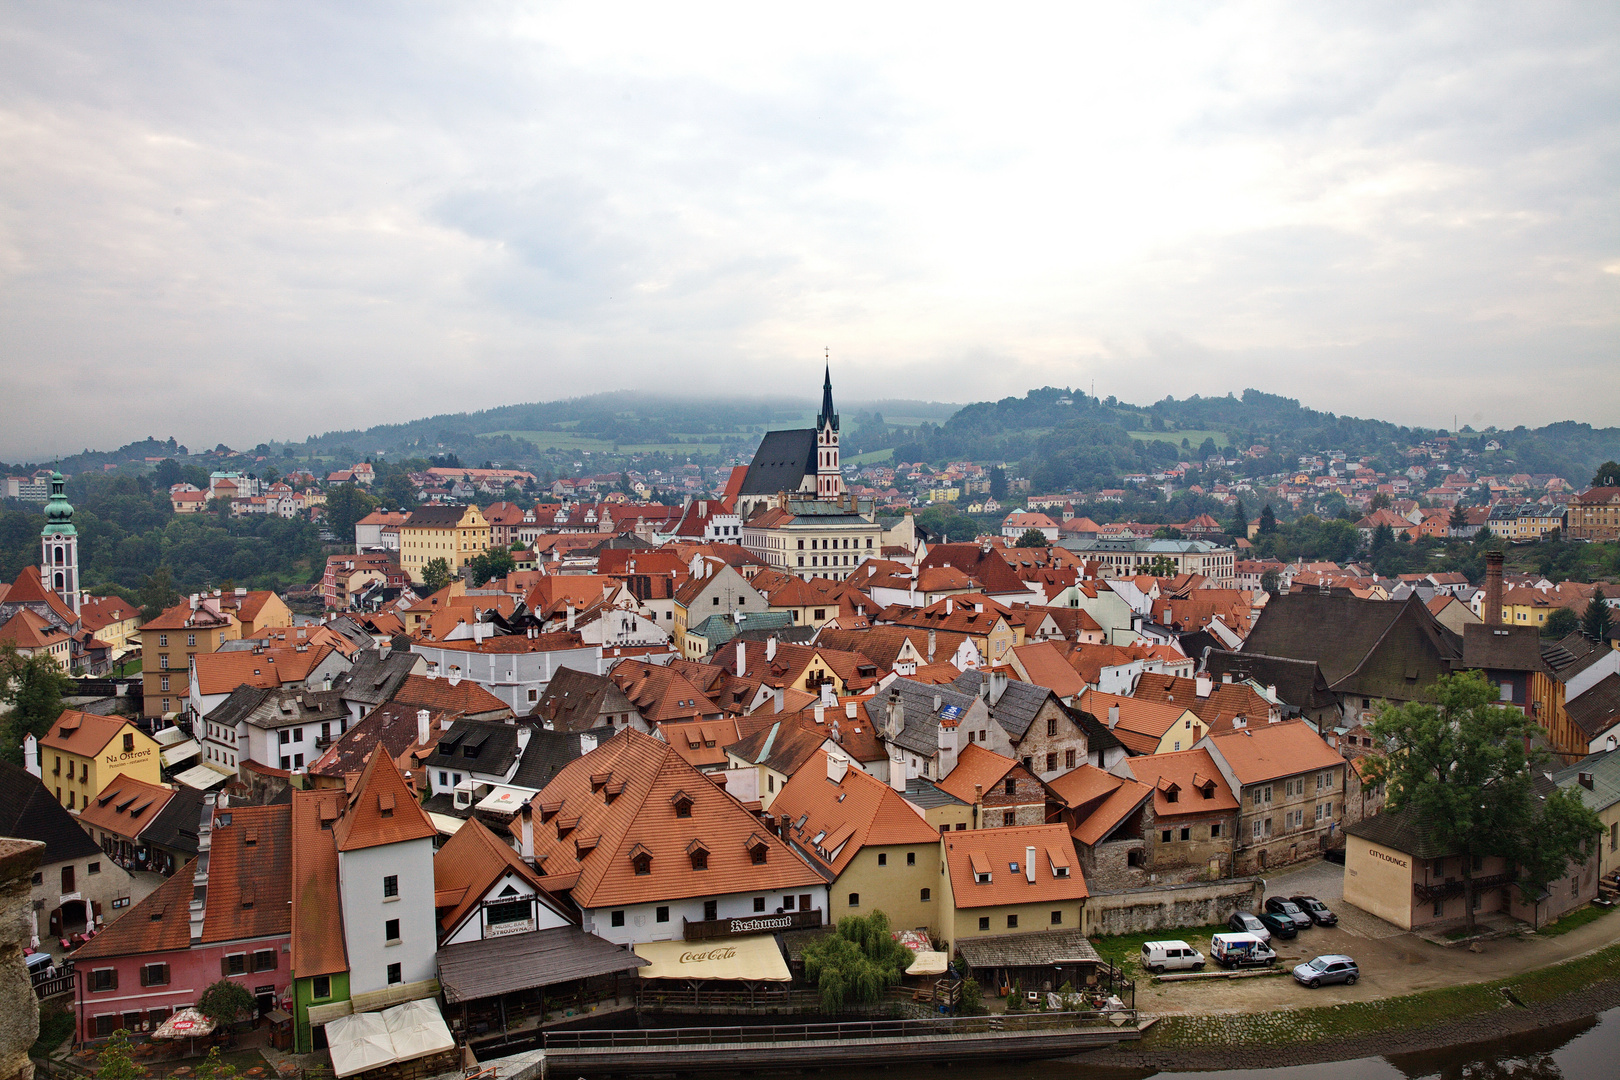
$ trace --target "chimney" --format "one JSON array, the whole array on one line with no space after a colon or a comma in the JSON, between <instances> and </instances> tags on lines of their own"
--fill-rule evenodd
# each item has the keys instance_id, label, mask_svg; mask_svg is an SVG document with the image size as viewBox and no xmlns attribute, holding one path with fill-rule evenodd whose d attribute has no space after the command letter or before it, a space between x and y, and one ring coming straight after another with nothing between
<instances>
[{"instance_id":1,"label":"chimney","mask_svg":"<svg viewBox=\"0 0 1620 1080\"><path fill-rule=\"evenodd\" d=\"M953 599L950 597L945 597L945 614L947 617L953 614Z\"/></svg>"},{"instance_id":2,"label":"chimney","mask_svg":"<svg viewBox=\"0 0 1620 1080\"><path fill-rule=\"evenodd\" d=\"M567 632L572 632L575 627L575 610L572 602L569 602L566 608L566 617L565 624Z\"/></svg>"},{"instance_id":3,"label":"chimney","mask_svg":"<svg viewBox=\"0 0 1620 1080\"><path fill-rule=\"evenodd\" d=\"M1221 680L1223 684L1230 684L1234 681L1230 672L1222 673Z\"/></svg>"},{"instance_id":4,"label":"chimney","mask_svg":"<svg viewBox=\"0 0 1620 1080\"><path fill-rule=\"evenodd\" d=\"M1486 564L1484 610L1481 617L1485 625L1500 625L1502 620L1503 594L1503 554L1498 551L1488 551L1485 556Z\"/></svg>"},{"instance_id":5,"label":"chimney","mask_svg":"<svg viewBox=\"0 0 1620 1080\"><path fill-rule=\"evenodd\" d=\"M520 758L531 737L532 731L530 727L526 725L519 725L517 729L516 736L518 753Z\"/></svg>"},{"instance_id":6,"label":"chimney","mask_svg":"<svg viewBox=\"0 0 1620 1080\"><path fill-rule=\"evenodd\" d=\"M857 716L857 702L853 700L845 702L845 716L853 721Z\"/></svg>"},{"instance_id":7,"label":"chimney","mask_svg":"<svg viewBox=\"0 0 1620 1080\"><path fill-rule=\"evenodd\" d=\"M813 716L815 725L821 725L825 723L825 709L823 705L818 704L813 707Z\"/></svg>"},{"instance_id":8,"label":"chimney","mask_svg":"<svg viewBox=\"0 0 1620 1080\"><path fill-rule=\"evenodd\" d=\"M779 685L775 687L774 698L775 711L778 715L785 711L785 689L783 685Z\"/></svg>"},{"instance_id":9,"label":"chimney","mask_svg":"<svg viewBox=\"0 0 1620 1080\"><path fill-rule=\"evenodd\" d=\"M991 706L996 705L1007 689L1009 678L1006 672L1002 670L992 670L988 673L991 689L988 702Z\"/></svg>"},{"instance_id":10,"label":"chimney","mask_svg":"<svg viewBox=\"0 0 1620 1080\"><path fill-rule=\"evenodd\" d=\"M1025 871L1026 881L1031 884L1035 884L1035 870L1036 848L1033 846L1026 846L1025 851Z\"/></svg>"},{"instance_id":11,"label":"chimney","mask_svg":"<svg viewBox=\"0 0 1620 1080\"><path fill-rule=\"evenodd\" d=\"M737 656L736 665L736 675L739 679L746 677L746 642L738 639L736 652Z\"/></svg>"},{"instance_id":12,"label":"chimney","mask_svg":"<svg viewBox=\"0 0 1620 1080\"><path fill-rule=\"evenodd\" d=\"M936 648L936 631L932 628L928 629L927 646L927 654L926 659L927 663L931 665L935 662Z\"/></svg>"},{"instance_id":13,"label":"chimney","mask_svg":"<svg viewBox=\"0 0 1620 1080\"><path fill-rule=\"evenodd\" d=\"M903 702L897 689L891 689L885 715L885 732L892 741L904 728Z\"/></svg>"},{"instance_id":14,"label":"chimney","mask_svg":"<svg viewBox=\"0 0 1620 1080\"><path fill-rule=\"evenodd\" d=\"M836 708L837 701L833 685L831 682L821 684L820 691L820 701L822 706L826 708Z\"/></svg>"},{"instance_id":15,"label":"chimney","mask_svg":"<svg viewBox=\"0 0 1620 1080\"><path fill-rule=\"evenodd\" d=\"M598 743L597 737L593 734L589 733L580 733L580 740L581 756L589 754L597 749Z\"/></svg>"},{"instance_id":16,"label":"chimney","mask_svg":"<svg viewBox=\"0 0 1620 1080\"><path fill-rule=\"evenodd\" d=\"M841 753L828 753L826 757L827 763L827 778L835 784L841 784L849 769L850 759Z\"/></svg>"},{"instance_id":17,"label":"chimney","mask_svg":"<svg viewBox=\"0 0 1620 1080\"><path fill-rule=\"evenodd\" d=\"M766 660L768 663L773 661L776 653L777 641L774 635L767 639L766 646Z\"/></svg>"},{"instance_id":18,"label":"chimney","mask_svg":"<svg viewBox=\"0 0 1620 1080\"><path fill-rule=\"evenodd\" d=\"M430 724L430 712L425 709L419 709L416 714L417 724L417 743L424 745L428 742L431 733Z\"/></svg>"},{"instance_id":19,"label":"chimney","mask_svg":"<svg viewBox=\"0 0 1620 1080\"><path fill-rule=\"evenodd\" d=\"M1208 698L1212 690L1212 680L1205 676L1200 676L1195 679L1195 686L1196 696L1200 698Z\"/></svg>"},{"instance_id":20,"label":"chimney","mask_svg":"<svg viewBox=\"0 0 1620 1080\"><path fill-rule=\"evenodd\" d=\"M525 801L520 810L520 856L526 863L533 864L534 860L533 827L533 813L531 801Z\"/></svg>"},{"instance_id":21,"label":"chimney","mask_svg":"<svg viewBox=\"0 0 1620 1080\"><path fill-rule=\"evenodd\" d=\"M940 779L948 776L955 768L958 756L959 721L951 719L942 719L939 726L937 743L939 768L937 774Z\"/></svg>"},{"instance_id":22,"label":"chimney","mask_svg":"<svg viewBox=\"0 0 1620 1080\"><path fill-rule=\"evenodd\" d=\"M1107 723L1110 730L1114 729L1119 721L1120 715L1120 708L1117 703L1109 706Z\"/></svg>"},{"instance_id":23,"label":"chimney","mask_svg":"<svg viewBox=\"0 0 1620 1080\"><path fill-rule=\"evenodd\" d=\"M933 698L933 712L937 714L941 710L943 703L942 694L936 693Z\"/></svg>"}]
</instances>

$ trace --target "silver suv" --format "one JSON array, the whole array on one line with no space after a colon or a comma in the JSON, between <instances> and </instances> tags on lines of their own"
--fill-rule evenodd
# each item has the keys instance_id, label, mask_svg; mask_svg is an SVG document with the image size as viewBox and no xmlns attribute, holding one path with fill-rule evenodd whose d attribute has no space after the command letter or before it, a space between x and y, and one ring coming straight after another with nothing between
<instances>
[{"instance_id":1,"label":"silver suv","mask_svg":"<svg viewBox=\"0 0 1620 1080\"><path fill-rule=\"evenodd\" d=\"M1340 954L1327 954L1293 968L1293 976L1296 981L1313 989L1325 984L1338 983L1353 985L1359 980L1359 970L1353 958Z\"/></svg>"}]
</instances>

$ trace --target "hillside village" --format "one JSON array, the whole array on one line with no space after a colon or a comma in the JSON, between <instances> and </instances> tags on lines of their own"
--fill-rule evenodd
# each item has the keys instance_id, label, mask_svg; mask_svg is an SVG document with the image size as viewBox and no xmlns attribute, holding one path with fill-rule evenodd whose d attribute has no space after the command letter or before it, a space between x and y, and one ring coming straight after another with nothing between
<instances>
[{"instance_id":1,"label":"hillside village","mask_svg":"<svg viewBox=\"0 0 1620 1080\"><path fill-rule=\"evenodd\" d=\"M1123 972L1096 952L1096 938L1214 924L1261 909L1267 873L1332 856L1355 865L1404 851L1408 875L1346 888L1344 902L1406 931L1445 932L1476 914L1543 924L1617 890L1620 791L1620 586L1507 570L1504 546L1620 540L1620 486L1525 473L1494 475L1448 436L1410 446L1398 471L1333 451L1257 476L1244 463L1276 463L1268 445L1217 448L1106 488L1043 492L994 463L846 465L829 370L813 427L766 432L749 462L543 479L524 469L443 464L405 473L409 499L368 460L319 474L223 468L169 486L172 514L305 520L329 531L320 579L299 590L199 589L158 610L86 590L67 478L52 469L8 479L7 496L42 507L37 562L0 587L0 645L75 677L67 707L23 739L0 801L5 835L40 842L25 949L48 954L80 1043L158 1032L218 978L237 982L287 1052L347 1054L357 1017L418 1003L429 1051L377 1056L339 1075L377 1071L560 1019L562 1011L674 995L701 1011L701 987L790 1004L808 987L803 952L843 918L883 912L917 955L907 985L915 1000L973 985L998 1009L1013 989L1118 988ZM1371 729L1385 708L1430 699L1438 680L1473 672L1532 723L1541 784L1580 796L1609 831L1594 856L1527 901L1512 866L1492 864L1468 894L1410 811L1385 814L1384 741ZM1346 559L1275 558L1276 513L1313 511L1329 498L1353 508ZM1378 552L1427 539L1474 544L1484 572L1379 573ZM1220 511L1177 522L1096 521L1089 510L1148 492L1195 494ZM926 511L941 501L998 524L967 541L931 535Z\"/></svg>"}]
</instances>

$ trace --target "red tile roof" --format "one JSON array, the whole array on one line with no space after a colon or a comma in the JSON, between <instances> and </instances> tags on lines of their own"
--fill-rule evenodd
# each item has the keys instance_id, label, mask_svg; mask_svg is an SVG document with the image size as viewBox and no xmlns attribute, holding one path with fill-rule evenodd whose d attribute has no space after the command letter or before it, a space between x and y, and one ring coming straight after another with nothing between
<instances>
[{"instance_id":1,"label":"red tile roof","mask_svg":"<svg viewBox=\"0 0 1620 1080\"><path fill-rule=\"evenodd\" d=\"M133 839L158 816L175 794L174 788L151 784L120 774L113 777L95 797L79 813L80 825L90 826Z\"/></svg>"},{"instance_id":2,"label":"red tile roof","mask_svg":"<svg viewBox=\"0 0 1620 1080\"><path fill-rule=\"evenodd\" d=\"M350 795L345 813L333 830L337 851L348 851L436 836L438 832L420 806L389 754L373 752Z\"/></svg>"},{"instance_id":3,"label":"red tile roof","mask_svg":"<svg viewBox=\"0 0 1620 1080\"><path fill-rule=\"evenodd\" d=\"M1252 725L1241 730L1211 735L1209 741L1231 768L1240 784L1247 785L1315 770L1324 770L1344 764L1344 759L1326 745L1318 733L1304 721L1296 720L1276 724Z\"/></svg>"},{"instance_id":4,"label":"red tile roof","mask_svg":"<svg viewBox=\"0 0 1620 1080\"><path fill-rule=\"evenodd\" d=\"M139 731L123 716L104 716L68 709L63 712L40 741L40 746L86 757L94 757L117 735L128 725L132 731Z\"/></svg>"},{"instance_id":5,"label":"red tile roof","mask_svg":"<svg viewBox=\"0 0 1620 1080\"><path fill-rule=\"evenodd\" d=\"M438 929L442 939L476 908L493 885L508 874L520 877L540 892L542 901L559 913L569 915L569 908L547 892L541 874L527 864L510 845L501 841L477 818L467 820L433 857L435 895L453 901L442 905L436 899Z\"/></svg>"},{"instance_id":6,"label":"red tile roof","mask_svg":"<svg viewBox=\"0 0 1620 1080\"><path fill-rule=\"evenodd\" d=\"M957 909L970 909L1003 905L1081 899L1089 896L1068 831L1058 824L951 832L945 835L945 860ZM1027 847L1035 847L1034 882L1028 880L1025 866ZM976 871L988 871L990 880L986 882L976 880ZM1059 869L1067 869L1067 877L1057 877Z\"/></svg>"},{"instance_id":7,"label":"red tile roof","mask_svg":"<svg viewBox=\"0 0 1620 1080\"><path fill-rule=\"evenodd\" d=\"M291 966L300 978L347 971L348 963L341 918L341 901L338 886L338 858L332 827L346 804L345 792L335 789L318 790L296 790L291 793Z\"/></svg>"},{"instance_id":8,"label":"red tile roof","mask_svg":"<svg viewBox=\"0 0 1620 1080\"><path fill-rule=\"evenodd\" d=\"M1155 789L1155 817L1160 820L1236 812L1239 802L1206 749L1190 749L1183 751L1127 758L1122 764L1136 780Z\"/></svg>"},{"instance_id":9,"label":"red tile roof","mask_svg":"<svg viewBox=\"0 0 1620 1080\"><path fill-rule=\"evenodd\" d=\"M836 783L829 778L829 754L824 750L814 753L790 779L774 799L770 811L779 817L786 815L794 821L789 834L801 850L813 852L835 874L842 873L863 847L911 844L934 844L939 834L901 794L848 762L842 779Z\"/></svg>"},{"instance_id":10,"label":"red tile roof","mask_svg":"<svg viewBox=\"0 0 1620 1080\"><path fill-rule=\"evenodd\" d=\"M391 701L398 704L427 709L431 712L461 715L474 715L511 709L508 705L481 685L466 678L454 680L448 678L411 674L403 680Z\"/></svg>"},{"instance_id":11,"label":"red tile roof","mask_svg":"<svg viewBox=\"0 0 1620 1080\"><path fill-rule=\"evenodd\" d=\"M0 645L8 644L24 650L46 649L68 640L69 634L50 623L31 609L22 608L0 627Z\"/></svg>"},{"instance_id":12,"label":"red tile roof","mask_svg":"<svg viewBox=\"0 0 1620 1080\"><path fill-rule=\"evenodd\" d=\"M1010 771L1020 764L1017 760L993 752L976 743L972 743L963 748L952 771L935 786L969 805L975 802L975 785L979 787L981 793L988 792L1005 778Z\"/></svg>"}]
</instances>

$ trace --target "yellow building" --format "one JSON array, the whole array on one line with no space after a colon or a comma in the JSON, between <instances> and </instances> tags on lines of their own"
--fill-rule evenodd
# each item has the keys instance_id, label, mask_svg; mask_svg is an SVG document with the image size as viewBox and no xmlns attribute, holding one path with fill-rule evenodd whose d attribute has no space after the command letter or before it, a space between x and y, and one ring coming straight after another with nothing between
<instances>
[{"instance_id":1,"label":"yellow building","mask_svg":"<svg viewBox=\"0 0 1620 1080\"><path fill-rule=\"evenodd\" d=\"M194 595L140 627L139 634L142 648L144 715L158 717L182 710L189 691L189 670L194 654L216 652L223 642L242 638L241 625L231 611L221 609L219 597Z\"/></svg>"},{"instance_id":2,"label":"yellow building","mask_svg":"<svg viewBox=\"0 0 1620 1080\"><path fill-rule=\"evenodd\" d=\"M139 646L140 642L137 632L140 624L140 606L115 596L93 596L85 595L81 603L80 616L83 629L92 633L94 637L111 647L111 656L115 660Z\"/></svg>"},{"instance_id":3,"label":"yellow building","mask_svg":"<svg viewBox=\"0 0 1620 1080\"><path fill-rule=\"evenodd\" d=\"M269 590L249 590L238 587L233 593L222 595L218 590L212 595L220 601L221 610L231 613L238 621L241 627L240 637L258 637L267 629L291 627L293 623L292 612L279 595Z\"/></svg>"},{"instance_id":4,"label":"yellow building","mask_svg":"<svg viewBox=\"0 0 1620 1080\"><path fill-rule=\"evenodd\" d=\"M117 775L126 775L153 785L161 783L160 745L124 717L94 715L66 709L39 743L41 779L62 805L70 810L81 809Z\"/></svg>"},{"instance_id":5,"label":"yellow building","mask_svg":"<svg viewBox=\"0 0 1620 1080\"><path fill-rule=\"evenodd\" d=\"M400 564L414 583L422 584L424 568L434 559L444 559L453 574L459 574L465 565L491 545L491 527L477 506L441 506L424 506L413 510L405 522L398 526L400 538Z\"/></svg>"},{"instance_id":6,"label":"yellow building","mask_svg":"<svg viewBox=\"0 0 1620 1080\"><path fill-rule=\"evenodd\" d=\"M844 916L884 911L895 929L937 930L940 880L938 832L896 790L853 766L846 753L821 750L804 762L771 803L771 812L790 824L788 840L833 879L829 887L828 922L835 925Z\"/></svg>"},{"instance_id":7,"label":"yellow building","mask_svg":"<svg viewBox=\"0 0 1620 1080\"><path fill-rule=\"evenodd\" d=\"M1083 923L1087 892L1070 835L1062 824L994 828L950 833L938 837L943 851L941 930L947 953L954 952L958 941L1003 935L1087 929Z\"/></svg>"}]
</instances>

